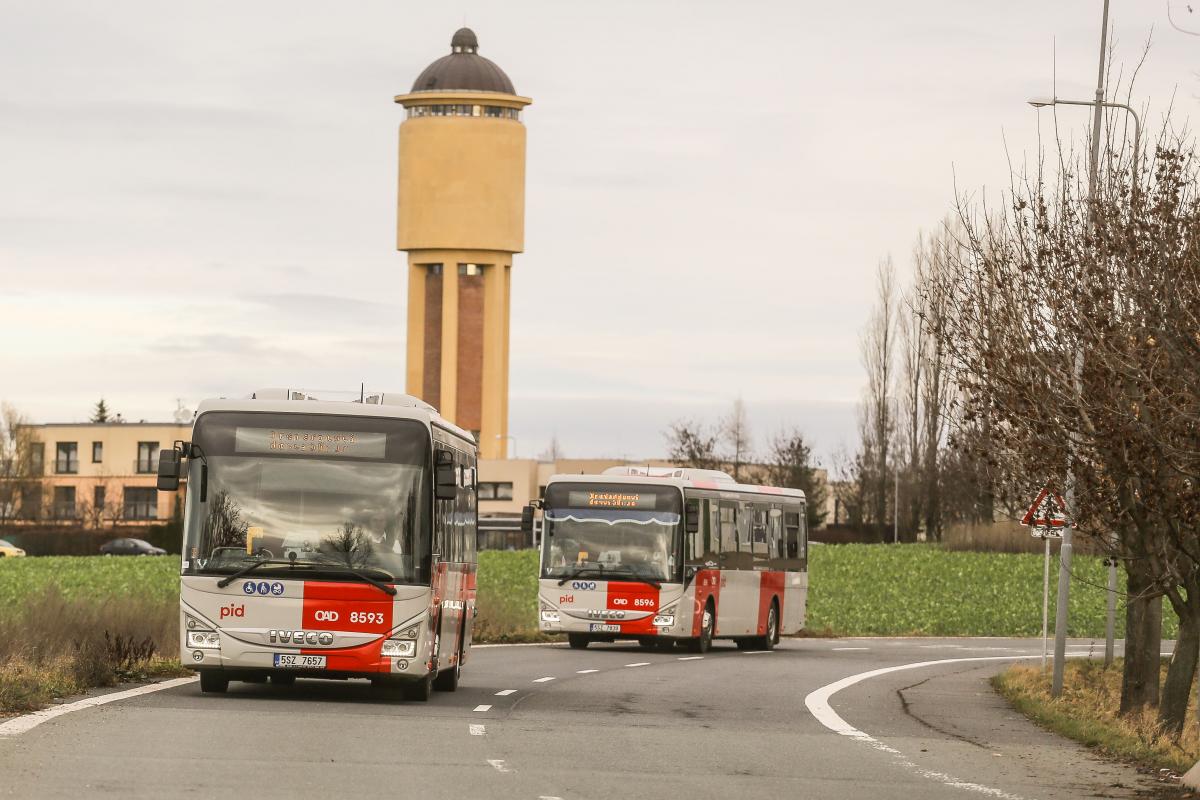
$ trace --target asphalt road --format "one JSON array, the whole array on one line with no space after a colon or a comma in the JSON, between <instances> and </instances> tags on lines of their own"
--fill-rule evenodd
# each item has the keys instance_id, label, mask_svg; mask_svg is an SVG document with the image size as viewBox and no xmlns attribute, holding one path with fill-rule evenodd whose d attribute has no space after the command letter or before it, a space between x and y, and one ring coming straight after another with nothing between
<instances>
[{"instance_id":1,"label":"asphalt road","mask_svg":"<svg viewBox=\"0 0 1200 800\"><path fill-rule=\"evenodd\" d=\"M1040 641L988 639L803 639L785 641L774 653L744 653L721 641L706 657L650 651L622 643L575 651L559 645L475 648L458 691L421 703L386 700L364 682L298 681L295 687L234 683L226 696L202 696L195 682L55 717L21 734L0 738L0 797L175 797L286 798L369 796L412 798L705 798L1036 798L1133 797L1152 785L1130 768L1107 763L1021 719L990 691L986 680L1008 662L996 659L1040 653ZM829 685L871 671L930 661L937 663L869 676L833 692ZM1074 642L1071 653L1103 652L1090 642Z\"/></svg>"}]
</instances>

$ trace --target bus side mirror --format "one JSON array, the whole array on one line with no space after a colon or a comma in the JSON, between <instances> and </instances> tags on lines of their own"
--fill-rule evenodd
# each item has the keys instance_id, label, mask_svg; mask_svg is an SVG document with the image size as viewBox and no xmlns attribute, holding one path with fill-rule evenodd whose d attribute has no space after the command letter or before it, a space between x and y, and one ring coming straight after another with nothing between
<instances>
[{"instance_id":1,"label":"bus side mirror","mask_svg":"<svg viewBox=\"0 0 1200 800\"><path fill-rule=\"evenodd\" d=\"M685 533L691 534L696 533L700 530L700 523L699 504L693 501L687 503L685 507Z\"/></svg>"},{"instance_id":2,"label":"bus side mirror","mask_svg":"<svg viewBox=\"0 0 1200 800\"><path fill-rule=\"evenodd\" d=\"M454 500L457 496L459 480L457 470L453 463L447 464L437 464L435 471L435 496L437 500Z\"/></svg>"},{"instance_id":3,"label":"bus side mirror","mask_svg":"<svg viewBox=\"0 0 1200 800\"><path fill-rule=\"evenodd\" d=\"M164 449L160 451L157 475L157 490L162 491L177 491L179 487L183 452L179 449L174 448L170 449Z\"/></svg>"},{"instance_id":4,"label":"bus side mirror","mask_svg":"<svg viewBox=\"0 0 1200 800\"><path fill-rule=\"evenodd\" d=\"M534 524L534 509L532 505L527 505L522 509L521 524L521 530L524 535L532 537Z\"/></svg>"}]
</instances>

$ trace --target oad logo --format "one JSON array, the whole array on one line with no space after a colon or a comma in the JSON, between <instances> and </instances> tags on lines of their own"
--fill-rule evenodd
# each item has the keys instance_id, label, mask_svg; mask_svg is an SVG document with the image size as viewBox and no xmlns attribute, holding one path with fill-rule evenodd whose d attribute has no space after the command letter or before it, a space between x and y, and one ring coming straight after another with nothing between
<instances>
[{"instance_id":1,"label":"oad logo","mask_svg":"<svg viewBox=\"0 0 1200 800\"><path fill-rule=\"evenodd\" d=\"M317 610L314 614L315 620L325 622L336 622L339 618L339 614L337 611L327 610Z\"/></svg>"},{"instance_id":2,"label":"oad logo","mask_svg":"<svg viewBox=\"0 0 1200 800\"><path fill-rule=\"evenodd\" d=\"M594 590L598 587L595 581L573 581L570 588L577 590Z\"/></svg>"}]
</instances>

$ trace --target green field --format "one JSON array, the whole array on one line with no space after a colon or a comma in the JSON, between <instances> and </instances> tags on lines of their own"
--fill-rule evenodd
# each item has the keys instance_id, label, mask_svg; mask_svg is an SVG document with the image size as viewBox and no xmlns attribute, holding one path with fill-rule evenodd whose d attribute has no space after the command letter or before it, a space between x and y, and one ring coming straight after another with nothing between
<instances>
[{"instance_id":1,"label":"green field","mask_svg":"<svg viewBox=\"0 0 1200 800\"><path fill-rule=\"evenodd\" d=\"M845 635L1033 636L1041 631L1042 556L1033 554L1000 554L945 551L934 545L823 545L810 548L809 629ZM177 596L177 557L153 558L48 557L0 560L0 615L21 607L23 599L54 583L67 598L93 595L98 603L112 597L141 596L173 604ZM536 554L531 551L481 553L478 580L478 638L487 642L536 638ZM1105 570L1099 558L1077 557L1073 564L1070 635L1085 637L1104 636ZM1168 608L1164 614L1164 636L1175 636L1175 617ZM1057 561L1052 564L1051 620L1054 614L1053 576L1057 573ZM1118 636L1123 629L1123 616L1118 613Z\"/></svg>"}]
</instances>

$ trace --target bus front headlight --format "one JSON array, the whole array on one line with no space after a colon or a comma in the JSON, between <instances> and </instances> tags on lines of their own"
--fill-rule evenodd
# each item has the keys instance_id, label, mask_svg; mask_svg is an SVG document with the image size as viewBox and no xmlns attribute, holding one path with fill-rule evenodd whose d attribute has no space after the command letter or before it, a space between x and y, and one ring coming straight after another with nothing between
<instances>
[{"instance_id":1,"label":"bus front headlight","mask_svg":"<svg viewBox=\"0 0 1200 800\"><path fill-rule=\"evenodd\" d=\"M187 647L194 649L220 649L220 638L219 633L211 631L203 631L189 630L187 633Z\"/></svg>"},{"instance_id":2,"label":"bus front headlight","mask_svg":"<svg viewBox=\"0 0 1200 800\"><path fill-rule=\"evenodd\" d=\"M558 610L548 603L542 601L539 602L540 612L540 620L544 623L558 623L560 620L560 614Z\"/></svg>"},{"instance_id":3,"label":"bus front headlight","mask_svg":"<svg viewBox=\"0 0 1200 800\"><path fill-rule=\"evenodd\" d=\"M670 627L674 625L675 619L675 603L660 610L655 616L653 620L653 625L657 627Z\"/></svg>"},{"instance_id":4,"label":"bus front headlight","mask_svg":"<svg viewBox=\"0 0 1200 800\"><path fill-rule=\"evenodd\" d=\"M381 655L385 657L410 658L415 655L416 642L412 640L389 639L384 641L382 648Z\"/></svg>"}]
</instances>

